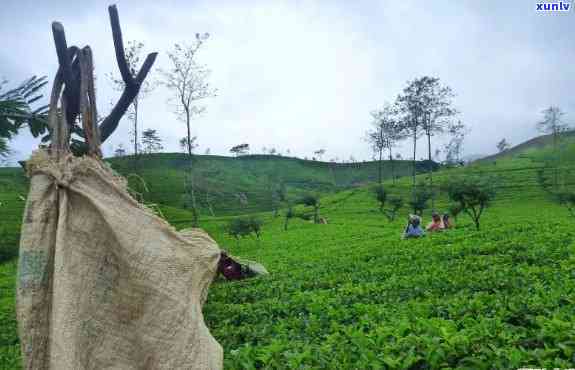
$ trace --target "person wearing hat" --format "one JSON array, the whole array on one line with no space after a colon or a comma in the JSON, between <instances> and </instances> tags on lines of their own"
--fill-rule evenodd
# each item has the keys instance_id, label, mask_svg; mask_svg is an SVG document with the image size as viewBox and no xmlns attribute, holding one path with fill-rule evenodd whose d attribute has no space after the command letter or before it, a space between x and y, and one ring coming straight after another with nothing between
<instances>
[{"instance_id":1,"label":"person wearing hat","mask_svg":"<svg viewBox=\"0 0 575 370\"><path fill-rule=\"evenodd\" d=\"M415 215L410 215L408 219L408 224L404 232L403 239L410 238L418 238L424 235L424 232L420 225L421 223L421 219L419 216Z\"/></svg>"},{"instance_id":2,"label":"person wearing hat","mask_svg":"<svg viewBox=\"0 0 575 370\"><path fill-rule=\"evenodd\" d=\"M433 212L432 216L432 220L425 229L429 232L442 231L445 227L442 220L441 216L437 213Z\"/></svg>"}]
</instances>

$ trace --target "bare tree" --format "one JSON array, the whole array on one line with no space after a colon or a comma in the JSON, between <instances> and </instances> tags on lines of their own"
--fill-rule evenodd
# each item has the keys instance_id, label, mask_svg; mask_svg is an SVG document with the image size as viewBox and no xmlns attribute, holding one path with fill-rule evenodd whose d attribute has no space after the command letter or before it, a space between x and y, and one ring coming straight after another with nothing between
<instances>
[{"instance_id":1,"label":"bare tree","mask_svg":"<svg viewBox=\"0 0 575 370\"><path fill-rule=\"evenodd\" d=\"M497 148L500 153L505 151L509 149L511 146L511 144L504 138L502 138L497 144Z\"/></svg>"},{"instance_id":2,"label":"bare tree","mask_svg":"<svg viewBox=\"0 0 575 370\"><path fill-rule=\"evenodd\" d=\"M537 128L539 131L553 136L553 149L555 153L556 161L554 168L554 184L555 190L557 190L558 180L558 167L561 161L559 148L560 134L569 130L569 126L563 120L564 113L558 106L551 106L541 112L544 116L543 120L537 123Z\"/></svg>"},{"instance_id":3,"label":"bare tree","mask_svg":"<svg viewBox=\"0 0 575 370\"><path fill-rule=\"evenodd\" d=\"M445 145L444 150L446 157L446 163L452 165L454 164L461 165L462 161L463 145L465 137L468 131L464 124L460 120L455 124L449 125L448 129L448 133L451 137L449 142Z\"/></svg>"},{"instance_id":4,"label":"bare tree","mask_svg":"<svg viewBox=\"0 0 575 370\"><path fill-rule=\"evenodd\" d=\"M392 149L396 146L398 142L405 138L405 132L404 127L398 119L394 107L386 103L382 109L371 113L373 119L372 124L372 130L367 131L367 141L371 144L374 154L378 155L379 160L378 175L378 182L382 184L383 160L383 153L387 148L391 166L393 182L395 183L395 175Z\"/></svg>"},{"instance_id":5,"label":"bare tree","mask_svg":"<svg viewBox=\"0 0 575 370\"><path fill-rule=\"evenodd\" d=\"M544 133L553 135L553 145L556 150L559 140L560 134L564 132L569 130L569 126L564 122L562 118L565 113L558 107L554 106L550 106L550 107L542 111L544 118L543 120L537 123L537 129Z\"/></svg>"},{"instance_id":6,"label":"bare tree","mask_svg":"<svg viewBox=\"0 0 575 370\"><path fill-rule=\"evenodd\" d=\"M198 103L206 98L215 96L216 92L209 84L208 79L210 72L205 66L198 63L196 59L198 52L210 35L206 33L202 34L196 33L193 44L175 44L171 52L167 52L171 64L169 69L159 69L163 79L161 83L171 91L173 95L171 101L175 107L175 113L179 119L186 123L187 133L187 145L189 162L186 188L192 205L192 226L197 227L199 222L199 212L195 196L194 183L194 175L192 169L193 156L192 151L191 120L193 116L201 114L206 108Z\"/></svg>"},{"instance_id":7,"label":"bare tree","mask_svg":"<svg viewBox=\"0 0 575 370\"><path fill-rule=\"evenodd\" d=\"M132 132L132 138L135 162L137 163L139 152L138 122L139 114L139 106L140 100L144 98L154 89L155 85L149 80L144 80L141 85L139 92L134 98L130 106L127 118L133 123ZM137 75L137 69L143 55L144 45L145 43L133 40L128 42L125 48L125 54L126 62L130 74L134 79ZM111 83L113 88L118 91L122 91L126 88L126 83L122 77L118 77L112 73L108 73L107 76Z\"/></svg>"},{"instance_id":8,"label":"bare tree","mask_svg":"<svg viewBox=\"0 0 575 370\"><path fill-rule=\"evenodd\" d=\"M185 121L187 129L188 151L189 156L192 157L191 128L191 120L193 116L200 114L205 111L205 107L197 104L202 100L206 98L215 96L216 92L209 84L208 79L210 72L205 66L198 63L196 59L199 51L202 46L208 38L210 34L205 33L203 34L196 34L194 43L190 44L175 44L173 50L168 55L171 65L169 69L160 69L163 79L161 83L170 90L172 91L173 95L171 102L175 104L175 113L179 119Z\"/></svg>"}]
</instances>

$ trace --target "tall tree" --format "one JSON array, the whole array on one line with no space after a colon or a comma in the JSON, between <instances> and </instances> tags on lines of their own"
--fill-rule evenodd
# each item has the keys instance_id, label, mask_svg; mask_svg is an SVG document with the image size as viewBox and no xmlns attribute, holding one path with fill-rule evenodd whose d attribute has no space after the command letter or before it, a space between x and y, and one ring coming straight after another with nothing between
<instances>
[{"instance_id":1,"label":"tall tree","mask_svg":"<svg viewBox=\"0 0 575 370\"><path fill-rule=\"evenodd\" d=\"M155 129L147 129L142 132L142 145L144 153L150 154L161 151L163 148L162 144L162 140Z\"/></svg>"},{"instance_id":2,"label":"tall tree","mask_svg":"<svg viewBox=\"0 0 575 370\"><path fill-rule=\"evenodd\" d=\"M160 69L163 79L161 83L171 91L173 95L171 101L175 107L175 113L179 119L185 122L187 130L188 168L188 174L186 178L186 188L191 200L193 217L192 226L197 227L199 222L199 212L195 198L194 179L192 164L193 160L191 126L191 120L193 116L201 114L206 109L198 103L209 97L215 96L216 92L210 85L208 81L210 70L196 60L199 51L209 37L208 33L201 34L196 33L194 42L190 44L175 44L171 52L167 52L171 64L169 69Z\"/></svg>"},{"instance_id":3,"label":"tall tree","mask_svg":"<svg viewBox=\"0 0 575 370\"><path fill-rule=\"evenodd\" d=\"M188 151L189 156L192 157L191 128L191 120L193 116L200 114L205 111L205 107L198 104L200 100L215 96L216 92L210 85L208 81L210 71L203 65L198 63L197 56L200 49L209 37L208 33L201 34L197 33L195 37L195 41L191 44L175 44L173 49L168 54L171 65L169 69L160 69L163 79L161 83L173 93L172 101L175 106L175 113L179 119L185 121L187 129Z\"/></svg>"},{"instance_id":4,"label":"tall tree","mask_svg":"<svg viewBox=\"0 0 575 370\"><path fill-rule=\"evenodd\" d=\"M413 139L412 176L412 201L415 201L416 193L416 163L417 141L423 133L422 129L424 112L422 95L424 94L424 86L417 80L412 81L408 81L408 84L398 96L395 103L399 119L406 132Z\"/></svg>"},{"instance_id":5,"label":"tall tree","mask_svg":"<svg viewBox=\"0 0 575 370\"><path fill-rule=\"evenodd\" d=\"M445 145L444 150L446 157L446 163L450 165L455 165L453 164L461 165L463 161L462 159L463 147L464 140L467 133L467 130L464 124L460 121L454 124L450 124L447 131L450 136L450 141Z\"/></svg>"},{"instance_id":6,"label":"tall tree","mask_svg":"<svg viewBox=\"0 0 575 370\"><path fill-rule=\"evenodd\" d=\"M140 89L130 105L129 112L127 117L133 123L132 132L132 138L135 162L137 167L137 163L139 155L139 129L138 125L139 111L139 102L144 98L154 89L155 84L148 80L144 80L141 85ZM128 42L126 47L124 48L127 67L132 78L136 78L138 71L137 69L143 57L144 43L139 41L132 40ZM118 91L124 91L126 87L126 83L123 78L111 73L110 72L107 76L111 83L113 88Z\"/></svg>"},{"instance_id":7,"label":"tall tree","mask_svg":"<svg viewBox=\"0 0 575 370\"><path fill-rule=\"evenodd\" d=\"M386 103L382 109L371 113L372 117L372 129L367 132L367 141L371 144L373 152L377 155L379 160L378 173L378 183L382 184L383 160L383 153L387 148L391 166L393 182L395 183L395 174L392 150L398 142L405 138L405 128L398 119L394 107Z\"/></svg>"},{"instance_id":8,"label":"tall tree","mask_svg":"<svg viewBox=\"0 0 575 370\"><path fill-rule=\"evenodd\" d=\"M423 101L424 116L423 123L423 129L427 137L428 147L428 172L430 184L430 188L432 192L432 210L435 210L435 192L433 188L433 169L431 137L437 134L442 134L451 122L451 117L458 113L452 106L452 99L454 95L452 89L448 86L441 85L439 78L433 77L425 76L419 79L424 88Z\"/></svg>"},{"instance_id":9,"label":"tall tree","mask_svg":"<svg viewBox=\"0 0 575 370\"><path fill-rule=\"evenodd\" d=\"M543 120L537 123L537 129L544 133L553 135L553 144L556 149L559 142L559 138L560 134L564 132L569 130L569 126L563 121L563 117L565 114L559 107L553 106L549 107L541 112L544 116Z\"/></svg>"},{"instance_id":10,"label":"tall tree","mask_svg":"<svg viewBox=\"0 0 575 370\"><path fill-rule=\"evenodd\" d=\"M541 132L547 134L551 134L553 138L553 149L555 154L554 175L554 187L557 191L558 181L558 168L561 162L559 147L560 135L564 132L569 130L569 126L563 121L563 117L565 114L558 106L552 106L542 111L544 117L543 120L537 123L537 129Z\"/></svg>"},{"instance_id":11,"label":"tall tree","mask_svg":"<svg viewBox=\"0 0 575 370\"><path fill-rule=\"evenodd\" d=\"M497 144L497 148L500 153L505 151L509 149L511 146L509 142L504 138L502 138Z\"/></svg>"},{"instance_id":12,"label":"tall tree","mask_svg":"<svg viewBox=\"0 0 575 370\"><path fill-rule=\"evenodd\" d=\"M454 95L451 88L441 84L439 78L433 77L425 76L409 82L407 87L403 89L403 94L398 97L397 102L404 119L404 125L409 128L413 136L414 141L413 174L413 179L414 197L415 195L415 166L416 144L419 135L424 134L427 136L428 146L428 156L430 187L433 191L433 178L432 174L433 168L432 156L431 137L439 133L442 133L450 122L450 118L458 112L452 106L452 98ZM434 208L434 195L432 198L432 208Z\"/></svg>"}]
</instances>

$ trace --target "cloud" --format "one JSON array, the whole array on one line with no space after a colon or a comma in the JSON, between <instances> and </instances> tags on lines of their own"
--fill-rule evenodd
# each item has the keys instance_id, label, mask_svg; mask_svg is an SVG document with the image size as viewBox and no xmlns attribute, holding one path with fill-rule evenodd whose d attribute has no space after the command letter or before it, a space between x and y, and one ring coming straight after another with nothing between
<instances>
[{"instance_id":1,"label":"cloud","mask_svg":"<svg viewBox=\"0 0 575 370\"><path fill-rule=\"evenodd\" d=\"M535 135L534 125L541 109L550 104L561 105L571 116L575 115L575 98L572 93L575 77L566 68L575 61L573 13L561 15L536 15L534 3L522 1L379 1L164 1L160 2L123 0L118 4L125 40L144 40L148 51L159 50L157 67L167 66L166 52L174 43L193 39L195 32L209 32L211 36L199 58L212 70L211 84L218 89L218 96L205 101L207 112L193 121L193 133L199 137L200 151L211 148L212 153L226 154L231 146L245 141L258 150L264 146L305 156L320 148L327 149L326 158L370 158L369 148L362 139L369 124L371 110L395 98L408 80L427 74L438 76L457 92L456 103L463 121L472 127L466 143L466 153L487 153L495 151L495 143L503 136L516 143ZM66 28L70 43L91 44L96 60L99 112L106 113L118 94L111 89L103 74L117 71L106 8L99 2L60 2L55 6L37 2L9 0L0 17L0 35L11 35L0 52L1 74L15 82L33 74L53 74L57 65L49 27L51 20L60 19ZM185 135L185 125L178 121L166 102L171 94L159 87L142 102L142 127L158 129L169 151L178 151L178 139ZM124 123L104 149L109 153L119 142L129 147L129 123ZM35 143L23 135L13 143L24 158L30 153ZM399 150L406 156L410 153L406 142ZM422 157L426 148L420 145Z\"/></svg>"}]
</instances>

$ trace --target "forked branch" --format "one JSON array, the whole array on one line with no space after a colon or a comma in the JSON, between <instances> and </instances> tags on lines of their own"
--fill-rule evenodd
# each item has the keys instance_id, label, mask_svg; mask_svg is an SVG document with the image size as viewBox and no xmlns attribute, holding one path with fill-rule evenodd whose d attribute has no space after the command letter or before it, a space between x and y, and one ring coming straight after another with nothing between
<instances>
[{"instance_id":1,"label":"forked branch","mask_svg":"<svg viewBox=\"0 0 575 370\"><path fill-rule=\"evenodd\" d=\"M154 63L157 56L156 52L148 54L140 70L134 78L131 73L125 55L121 30L117 8L114 4L108 7L110 17L116 57L118 65L125 87L118 101L115 105L111 112L102 123L100 126L101 140L103 142L114 132L118 125L120 120L132 102L137 96L140 90L142 84Z\"/></svg>"}]
</instances>

